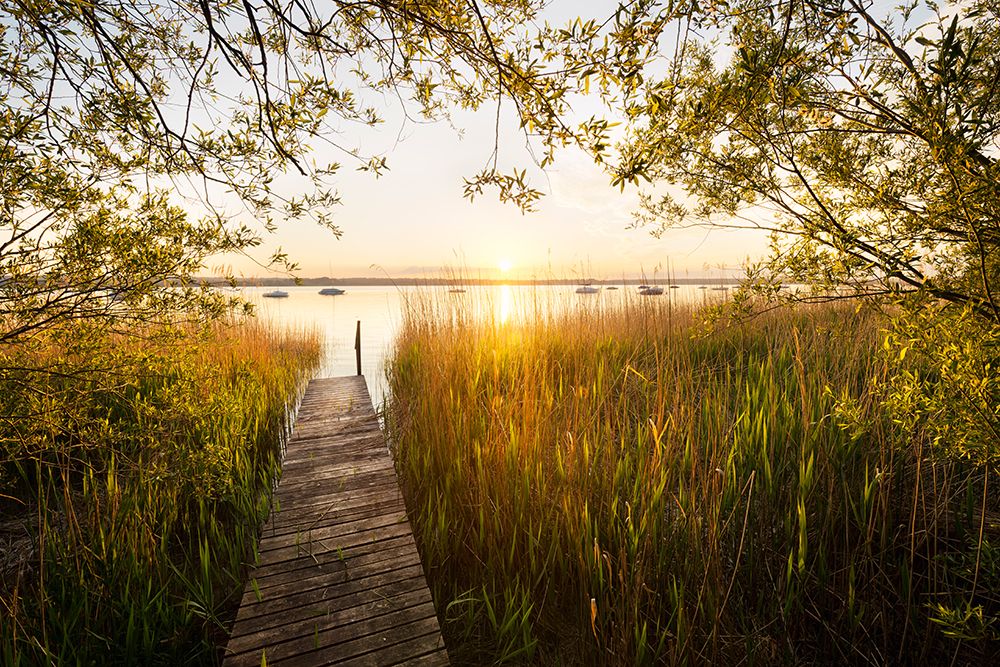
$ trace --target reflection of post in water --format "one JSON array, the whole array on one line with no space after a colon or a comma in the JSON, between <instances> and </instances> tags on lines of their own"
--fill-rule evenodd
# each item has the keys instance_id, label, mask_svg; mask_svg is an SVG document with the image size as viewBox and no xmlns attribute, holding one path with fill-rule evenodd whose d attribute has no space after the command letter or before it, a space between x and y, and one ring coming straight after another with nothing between
<instances>
[{"instance_id":1,"label":"reflection of post in water","mask_svg":"<svg viewBox=\"0 0 1000 667\"><path fill-rule=\"evenodd\" d=\"M355 341L356 361L356 368L358 377L362 375L361 358L361 321L358 319L357 324Z\"/></svg>"}]
</instances>

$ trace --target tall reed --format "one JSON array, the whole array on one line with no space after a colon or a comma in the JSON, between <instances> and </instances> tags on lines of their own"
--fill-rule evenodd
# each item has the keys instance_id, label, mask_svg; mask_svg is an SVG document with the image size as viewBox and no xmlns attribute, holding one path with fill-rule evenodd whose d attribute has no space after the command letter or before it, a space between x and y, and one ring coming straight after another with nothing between
<instances>
[{"instance_id":1,"label":"tall reed","mask_svg":"<svg viewBox=\"0 0 1000 667\"><path fill-rule=\"evenodd\" d=\"M879 406L877 387L893 370L877 352L882 338L878 315L832 307L780 310L750 321L704 326L701 311L676 306L666 299L631 300L599 308L540 309L520 322L483 321L432 299L414 304L406 318L388 371L392 397L386 420L415 531L453 658L466 663L604 664L703 663L716 664L877 663L983 655L991 648L945 636L930 610L963 576L947 559L963 554L962 538L978 525L967 496L977 472L957 463L932 460L921 433L902 433Z\"/></svg>"},{"instance_id":2,"label":"tall reed","mask_svg":"<svg viewBox=\"0 0 1000 667\"><path fill-rule=\"evenodd\" d=\"M47 333L32 350L3 349L0 403L7 418L0 427L2 496L0 503L5 527L15 527L25 538L11 542L19 553L7 553L0 602L0 664L213 664L241 592L244 570L256 546L258 529L266 512L291 409L319 361L320 346L315 332L282 332L251 322L236 326L148 328L124 337L79 327Z\"/></svg>"}]
</instances>

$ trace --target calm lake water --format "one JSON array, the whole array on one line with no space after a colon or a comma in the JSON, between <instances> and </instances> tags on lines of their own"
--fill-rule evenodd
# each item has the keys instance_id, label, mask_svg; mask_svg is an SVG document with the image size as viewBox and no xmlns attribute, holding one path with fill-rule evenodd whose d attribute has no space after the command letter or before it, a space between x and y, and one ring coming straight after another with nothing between
<instances>
[{"instance_id":1,"label":"calm lake water","mask_svg":"<svg viewBox=\"0 0 1000 667\"><path fill-rule=\"evenodd\" d=\"M319 295L320 286L279 287L245 287L240 290L257 305L259 317L284 325L317 327L325 342L325 357L319 372L320 377L356 374L354 345L357 322L361 321L362 370L376 406L382 403L386 395L385 363L407 307L427 299L434 299L450 308L503 322L537 316L537 312L557 312L571 308L599 308L603 304L636 298L637 286L624 286L616 290L601 289L598 294L576 294L574 285L542 286L522 286L495 285L468 288L463 294L451 294L443 287L341 286L345 294L334 296ZM709 298L719 299L726 293L702 289L697 285L684 285L675 290L665 289L663 296L646 298L671 299L676 303L700 303ZM278 289L289 292L289 298L263 298L263 293Z\"/></svg>"}]
</instances>

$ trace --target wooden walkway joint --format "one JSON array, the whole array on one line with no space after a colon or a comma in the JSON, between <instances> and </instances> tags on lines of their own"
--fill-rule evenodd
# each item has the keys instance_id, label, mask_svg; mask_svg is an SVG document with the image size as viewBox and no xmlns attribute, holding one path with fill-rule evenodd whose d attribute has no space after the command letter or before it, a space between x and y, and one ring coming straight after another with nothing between
<instances>
[{"instance_id":1,"label":"wooden walkway joint","mask_svg":"<svg viewBox=\"0 0 1000 667\"><path fill-rule=\"evenodd\" d=\"M362 376L312 380L305 393L285 455L281 480L275 493L272 514L262 533L259 562L250 574L224 659L224 666L253 665L448 665L448 657L390 456Z\"/></svg>"}]
</instances>

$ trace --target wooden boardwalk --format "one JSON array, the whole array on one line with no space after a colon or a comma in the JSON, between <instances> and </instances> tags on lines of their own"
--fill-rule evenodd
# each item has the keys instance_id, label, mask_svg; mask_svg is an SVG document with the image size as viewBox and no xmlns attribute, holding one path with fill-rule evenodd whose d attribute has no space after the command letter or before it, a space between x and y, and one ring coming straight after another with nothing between
<instances>
[{"instance_id":1,"label":"wooden boardwalk","mask_svg":"<svg viewBox=\"0 0 1000 667\"><path fill-rule=\"evenodd\" d=\"M280 484L275 494L275 509L262 534L259 563L251 572L227 649L224 666L261 665L265 656L267 665L447 665L449 661L406 513L396 474L362 376L314 380L308 386L286 451Z\"/></svg>"}]
</instances>

